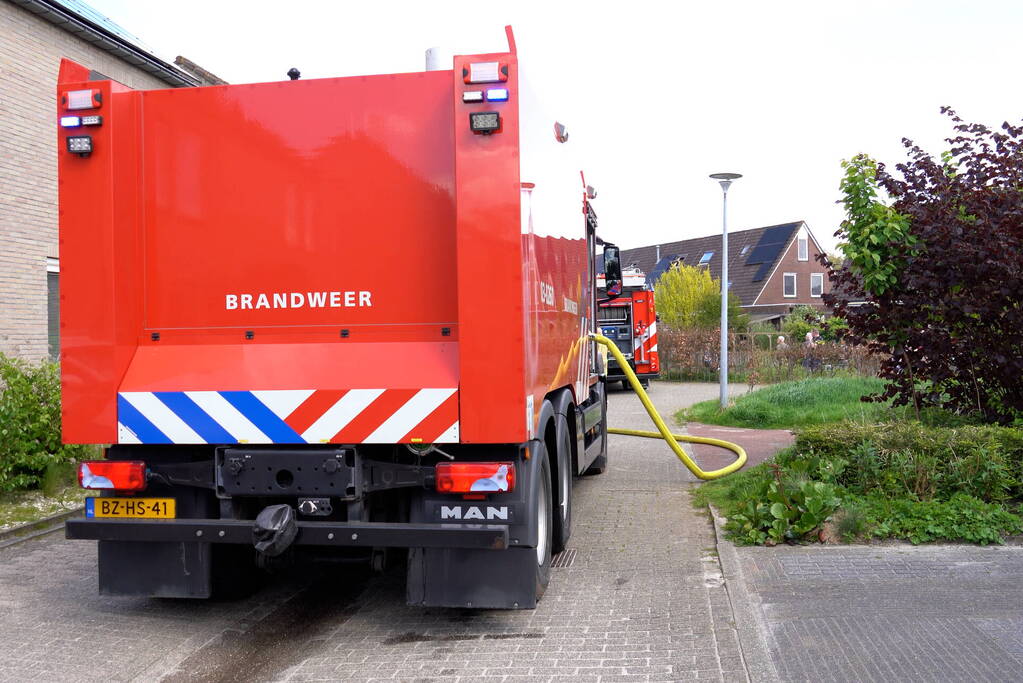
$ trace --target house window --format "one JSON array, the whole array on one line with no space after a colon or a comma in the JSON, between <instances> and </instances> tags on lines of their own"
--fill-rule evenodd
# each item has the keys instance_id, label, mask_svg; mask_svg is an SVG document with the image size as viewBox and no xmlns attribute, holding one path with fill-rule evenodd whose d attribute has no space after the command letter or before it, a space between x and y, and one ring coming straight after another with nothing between
<instances>
[{"instance_id":1,"label":"house window","mask_svg":"<svg viewBox=\"0 0 1023 683\"><path fill-rule=\"evenodd\" d=\"M812 273L810 276L810 297L821 297L823 290L823 273Z\"/></svg>"},{"instance_id":2,"label":"house window","mask_svg":"<svg viewBox=\"0 0 1023 683\"><path fill-rule=\"evenodd\" d=\"M798 237L797 244L798 253L797 257L799 261L809 261L808 250L808 236L804 234Z\"/></svg>"},{"instance_id":3,"label":"house window","mask_svg":"<svg viewBox=\"0 0 1023 683\"><path fill-rule=\"evenodd\" d=\"M47 258L47 319L48 341L48 351L50 359L55 361L59 359L60 345L59 320L59 260L55 258Z\"/></svg>"},{"instance_id":4,"label":"house window","mask_svg":"<svg viewBox=\"0 0 1023 683\"><path fill-rule=\"evenodd\" d=\"M744 245L740 251L740 255L743 256L749 251L750 247L749 245Z\"/></svg>"},{"instance_id":5,"label":"house window","mask_svg":"<svg viewBox=\"0 0 1023 683\"><path fill-rule=\"evenodd\" d=\"M714 253L713 251L708 251L703 254L700 259L698 265L708 265Z\"/></svg>"},{"instance_id":6,"label":"house window","mask_svg":"<svg viewBox=\"0 0 1023 683\"><path fill-rule=\"evenodd\" d=\"M793 298L797 296L796 273L784 273L783 278L783 296L789 298Z\"/></svg>"}]
</instances>

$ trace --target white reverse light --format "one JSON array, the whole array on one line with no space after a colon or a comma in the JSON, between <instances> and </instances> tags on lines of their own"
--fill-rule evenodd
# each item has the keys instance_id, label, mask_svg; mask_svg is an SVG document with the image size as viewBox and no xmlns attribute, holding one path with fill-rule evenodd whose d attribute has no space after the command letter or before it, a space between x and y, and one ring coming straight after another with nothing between
<instances>
[{"instance_id":1,"label":"white reverse light","mask_svg":"<svg viewBox=\"0 0 1023 683\"><path fill-rule=\"evenodd\" d=\"M66 128L77 127L82 124L81 117L75 116L61 116L60 119L60 125Z\"/></svg>"},{"instance_id":2,"label":"white reverse light","mask_svg":"<svg viewBox=\"0 0 1023 683\"><path fill-rule=\"evenodd\" d=\"M484 95L483 91L467 91L463 93L463 103L476 103L484 101Z\"/></svg>"},{"instance_id":3,"label":"white reverse light","mask_svg":"<svg viewBox=\"0 0 1023 683\"><path fill-rule=\"evenodd\" d=\"M66 108L70 110L89 109L97 107L99 102L94 103L94 90L90 89L84 90L68 91L66 94ZM98 91L96 91L97 99L98 101Z\"/></svg>"},{"instance_id":4,"label":"white reverse light","mask_svg":"<svg viewBox=\"0 0 1023 683\"><path fill-rule=\"evenodd\" d=\"M488 89L486 92L486 99L492 102L507 101L509 98L509 94L507 89L501 88L499 89Z\"/></svg>"},{"instance_id":5,"label":"white reverse light","mask_svg":"<svg viewBox=\"0 0 1023 683\"><path fill-rule=\"evenodd\" d=\"M463 72L465 83L495 83L507 80L507 67L502 68L501 62L490 62L470 63L467 70Z\"/></svg>"}]
</instances>

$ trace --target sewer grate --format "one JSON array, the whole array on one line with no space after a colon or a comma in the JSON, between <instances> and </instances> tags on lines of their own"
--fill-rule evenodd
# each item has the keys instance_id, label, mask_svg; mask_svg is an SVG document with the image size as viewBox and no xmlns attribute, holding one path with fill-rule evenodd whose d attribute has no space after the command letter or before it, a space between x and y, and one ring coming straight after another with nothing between
<instances>
[{"instance_id":1,"label":"sewer grate","mask_svg":"<svg viewBox=\"0 0 1023 683\"><path fill-rule=\"evenodd\" d=\"M577 552L575 549L566 549L552 558L551 565L552 568L567 568L572 566L576 558Z\"/></svg>"}]
</instances>

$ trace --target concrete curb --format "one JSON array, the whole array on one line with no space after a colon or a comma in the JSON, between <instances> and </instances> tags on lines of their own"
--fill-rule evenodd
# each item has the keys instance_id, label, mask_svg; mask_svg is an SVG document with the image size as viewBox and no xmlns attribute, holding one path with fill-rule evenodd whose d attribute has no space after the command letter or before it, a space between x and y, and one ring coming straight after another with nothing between
<instances>
[{"instance_id":1,"label":"concrete curb","mask_svg":"<svg viewBox=\"0 0 1023 683\"><path fill-rule=\"evenodd\" d=\"M59 530L64 527L64 521L70 518L82 516L85 508L76 508L67 511L46 517L36 521L23 524L0 532L0 550Z\"/></svg>"},{"instance_id":2,"label":"concrete curb","mask_svg":"<svg viewBox=\"0 0 1023 683\"><path fill-rule=\"evenodd\" d=\"M742 653L750 680L756 683L763 681L774 683L781 680L771 658L767 644L766 625L760 617L759 601L753 597L747 587L738 553L735 545L724 537L723 526L725 519L719 515L713 506L709 506L712 517L718 553L726 588L729 598Z\"/></svg>"}]
</instances>

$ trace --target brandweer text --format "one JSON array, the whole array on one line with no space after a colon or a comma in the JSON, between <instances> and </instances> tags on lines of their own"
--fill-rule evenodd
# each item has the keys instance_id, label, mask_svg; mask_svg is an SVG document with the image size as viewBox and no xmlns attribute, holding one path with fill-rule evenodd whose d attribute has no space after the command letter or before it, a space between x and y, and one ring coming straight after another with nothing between
<instances>
[{"instance_id":1,"label":"brandweer text","mask_svg":"<svg viewBox=\"0 0 1023 683\"><path fill-rule=\"evenodd\" d=\"M372 307L371 291L341 291L265 293L251 294L226 294L225 310L244 309L316 308Z\"/></svg>"}]
</instances>

